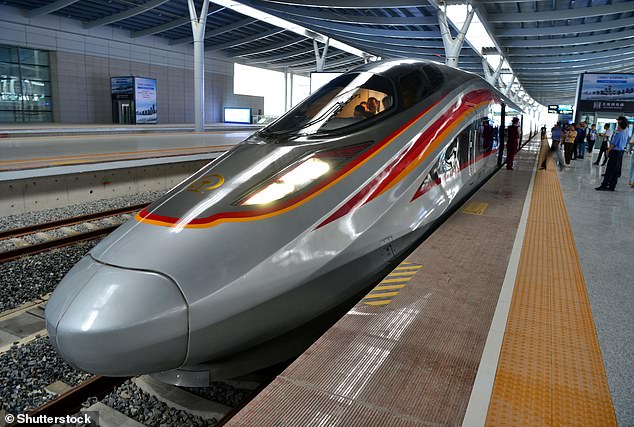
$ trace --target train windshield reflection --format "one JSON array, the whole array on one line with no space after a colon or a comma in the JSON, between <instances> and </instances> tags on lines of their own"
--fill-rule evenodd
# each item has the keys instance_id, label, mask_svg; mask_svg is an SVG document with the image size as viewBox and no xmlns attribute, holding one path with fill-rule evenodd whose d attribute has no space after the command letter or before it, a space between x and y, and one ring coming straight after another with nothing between
<instances>
[{"instance_id":1,"label":"train windshield reflection","mask_svg":"<svg viewBox=\"0 0 634 427\"><path fill-rule=\"evenodd\" d=\"M391 82L386 78L370 73L355 73L340 76L327 84L274 123L261 131L262 136L301 136L333 131L363 122L392 109L394 102L394 93Z\"/></svg>"}]
</instances>

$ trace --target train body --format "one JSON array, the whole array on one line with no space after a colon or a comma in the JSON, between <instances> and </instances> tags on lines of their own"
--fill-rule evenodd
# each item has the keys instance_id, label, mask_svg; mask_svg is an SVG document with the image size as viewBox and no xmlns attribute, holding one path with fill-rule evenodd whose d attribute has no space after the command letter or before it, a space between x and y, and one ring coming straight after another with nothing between
<instances>
[{"instance_id":1,"label":"train body","mask_svg":"<svg viewBox=\"0 0 634 427\"><path fill-rule=\"evenodd\" d=\"M47 327L54 347L70 363L89 372L113 376L123 376L163 372L163 376L176 383L182 372L210 371L213 378L232 377L282 360L305 346L304 338L312 335L294 332L368 291L372 280L409 249L427 230L496 169L499 119L508 100L478 76L431 62L402 60L366 64L331 81L292 110L191 176L104 239L67 274L51 297L46 308ZM370 97L377 101L375 111L358 108Z\"/></svg>"}]
</instances>

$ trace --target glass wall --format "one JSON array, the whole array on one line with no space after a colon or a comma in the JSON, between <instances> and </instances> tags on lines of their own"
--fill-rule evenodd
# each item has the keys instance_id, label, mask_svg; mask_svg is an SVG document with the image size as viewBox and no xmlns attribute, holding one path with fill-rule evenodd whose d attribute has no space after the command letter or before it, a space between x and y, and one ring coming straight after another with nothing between
<instances>
[{"instance_id":1,"label":"glass wall","mask_svg":"<svg viewBox=\"0 0 634 427\"><path fill-rule=\"evenodd\" d=\"M47 51L0 45L0 122L52 122L51 87L49 65L49 55Z\"/></svg>"}]
</instances>

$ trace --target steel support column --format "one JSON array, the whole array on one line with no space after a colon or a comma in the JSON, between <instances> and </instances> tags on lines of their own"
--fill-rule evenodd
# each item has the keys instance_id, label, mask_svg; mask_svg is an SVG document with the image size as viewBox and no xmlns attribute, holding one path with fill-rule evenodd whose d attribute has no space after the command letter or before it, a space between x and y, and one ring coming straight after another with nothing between
<instances>
[{"instance_id":1,"label":"steel support column","mask_svg":"<svg viewBox=\"0 0 634 427\"><path fill-rule=\"evenodd\" d=\"M467 5L468 9L467 16L465 21L456 38L454 39L451 34L449 25L445 10L441 8L438 9L438 19L446 57L446 65L456 68L458 68L459 57L461 49L463 45L465 37L473 17L475 10L472 6Z\"/></svg>"},{"instance_id":2,"label":"steel support column","mask_svg":"<svg viewBox=\"0 0 634 427\"><path fill-rule=\"evenodd\" d=\"M324 67L330 39L328 38L327 37L323 51L320 56L318 44L316 40L313 40L314 49L316 58L316 71L319 72L323 72Z\"/></svg>"},{"instance_id":3,"label":"steel support column","mask_svg":"<svg viewBox=\"0 0 634 427\"><path fill-rule=\"evenodd\" d=\"M499 63L495 70L496 71L491 72L491 68L487 60L486 56L482 58L482 64L485 77L486 81L495 87L499 87L497 85L501 70L502 68L503 60L501 57Z\"/></svg>"},{"instance_id":4,"label":"steel support column","mask_svg":"<svg viewBox=\"0 0 634 427\"><path fill-rule=\"evenodd\" d=\"M209 4L208 0L204 1L200 15L198 17L193 0L188 0L188 4L194 43L194 95L195 131L200 132L204 131L204 110L205 106L204 97L204 39L207 16Z\"/></svg>"}]
</instances>

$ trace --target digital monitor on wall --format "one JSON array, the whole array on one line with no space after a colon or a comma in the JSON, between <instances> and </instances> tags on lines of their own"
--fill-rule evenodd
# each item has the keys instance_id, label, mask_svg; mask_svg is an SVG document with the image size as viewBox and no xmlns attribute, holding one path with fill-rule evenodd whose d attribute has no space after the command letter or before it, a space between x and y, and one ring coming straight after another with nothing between
<instances>
[{"instance_id":1,"label":"digital monitor on wall","mask_svg":"<svg viewBox=\"0 0 634 427\"><path fill-rule=\"evenodd\" d=\"M229 123L235 123L250 124L252 119L251 108L244 108L224 107L224 122Z\"/></svg>"},{"instance_id":2,"label":"digital monitor on wall","mask_svg":"<svg viewBox=\"0 0 634 427\"><path fill-rule=\"evenodd\" d=\"M324 85L343 73L331 72L312 72L310 79L310 94L314 93L320 88Z\"/></svg>"},{"instance_id":3,"label":"digital monitor on wall","mask_svg":"<svg viewBox=\"0 0 634 427\"><path fill-rule=\"evenodd\" d=\"M134 95L134 77L129 77L111 77L111 95Z\"/></svg>"},{"instance_id":4,"label":"digital monitor on wall","mask_svg":"<svg viewBox=\"0 0 634 427\"><path fill-rule=\"evenodd\" d=\"M135 77L134 80L135 98L136 120L136 124L153 124L157 123L157 95L156 91L157 87L156 83L156 79L139 77Z\"/></svg>"},{"instance_id":5,"label":"digital monitor on wall","mask_svg":"<svg viewBox=\"0 0 634 427\"><path fill-rule=\"evenodd\" d=\"M601 111L634 112L634 74L616 73L586 73L582 75L577 106L577 111Z\"/></svg>"}]
</instances>

